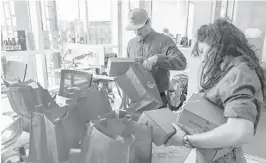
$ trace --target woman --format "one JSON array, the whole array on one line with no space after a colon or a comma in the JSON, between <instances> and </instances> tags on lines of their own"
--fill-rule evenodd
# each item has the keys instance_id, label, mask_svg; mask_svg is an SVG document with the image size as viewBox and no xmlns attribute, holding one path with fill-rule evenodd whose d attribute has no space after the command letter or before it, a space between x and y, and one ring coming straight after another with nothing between
<instances>
[{"instance_id":1,"label":"woman","mask_svg":"<svg viewBox=\"0 0 266 163\"><path fill-rule=\"evenodd\" d=\"M176 134L170 138L166 145L171 145L180 146L184 145L199 148L209 149L218 148L233 147L233 150L216 160L215 163L241 163L246 162L241 146L248 143L254 137L260 116L264 96L263 92L264 88L264 82L263 70L259 65L259 61L256 57L254 51L251 49L245 36L241 31L232 24L225 20L220 19L209 25L204 25L200 27L197 32L197 40L192 54L201 56L202 66L200 80L201 93L203 92L204 97L215 103L220 107L224 109L224 116L228 122L208 132L192 135L187 135L184 128L173 124L176 130Z\"/></svg>"}]
</instances>

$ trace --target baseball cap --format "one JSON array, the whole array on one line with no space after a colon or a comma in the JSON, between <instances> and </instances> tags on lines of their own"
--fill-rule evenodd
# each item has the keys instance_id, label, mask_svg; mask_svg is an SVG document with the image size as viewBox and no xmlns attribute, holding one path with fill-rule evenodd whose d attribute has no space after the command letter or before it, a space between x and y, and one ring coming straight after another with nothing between
<instances>
[{"instance_id":1,"label":"baseball cap","mask_svg":"<svg viewBox=\"0 0 266 163\"><path fill-rule=\"evenodd\" d=\"M126 30L136 30L144 26L147 20L148 20L148 16L147 12L143 9L136 8L136 9L131 10L128 15L129 23L126 27Z\"/></svg>"}]
</instances>

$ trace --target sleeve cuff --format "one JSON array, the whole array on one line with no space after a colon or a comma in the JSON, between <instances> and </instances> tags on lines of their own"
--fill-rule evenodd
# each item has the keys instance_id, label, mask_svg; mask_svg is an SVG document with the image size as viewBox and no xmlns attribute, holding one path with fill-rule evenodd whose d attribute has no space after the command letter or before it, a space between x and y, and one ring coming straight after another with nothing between
<instances>
[{"instance_id":1,"label":"sleeve cuff","mask_svg":"<svg viewBox=\"0 0 266 163\"><path fill-rule=\"evenodd\" d=\"M157 54L158 60L157 59L157 64L161 63L166 59L168 58L166 55L162 54Z\"/></svg>"},{"instance_id":2,"label":"sleeve cuff","mask_svg":"<svg viewBox=\"0 0 266 163\"><path fill-rule=\"evenodd\" d=\"M228 118L242 118L248 120L249 120L254 123L256 122L256 119L257 113L256 109L252 108L250 108L247 106L243 106L239 107L235 106L229 106L225 108L224 116Z\"/></svg>"}]
</instances>

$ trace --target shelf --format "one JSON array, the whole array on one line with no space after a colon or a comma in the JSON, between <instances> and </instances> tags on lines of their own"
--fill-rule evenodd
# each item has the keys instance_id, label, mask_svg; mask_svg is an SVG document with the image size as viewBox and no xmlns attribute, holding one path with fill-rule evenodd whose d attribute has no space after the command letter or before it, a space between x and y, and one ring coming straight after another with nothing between
<instances>
[{"instance_id":1,"label":"shelf","mask_svg":"<svg viewBox=\"0 0 266 163\"><path fill-rule=\"evenodd\" d=\"M47 50L40 50L24 51L1 51L1 57L6 56L25 56L39 54L51 53L62 52L58 49L49 49Z\"/></svg>"}]
</instances>

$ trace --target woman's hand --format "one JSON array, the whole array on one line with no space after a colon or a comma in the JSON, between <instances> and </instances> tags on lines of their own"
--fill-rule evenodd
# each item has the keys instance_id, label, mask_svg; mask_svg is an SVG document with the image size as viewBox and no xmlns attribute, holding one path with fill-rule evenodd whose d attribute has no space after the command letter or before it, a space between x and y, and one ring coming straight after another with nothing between
<instances>
[{"instance_id":1,"label":"woman's hand","mask_svg":"<svg viewBox=\"0 0 266 163\"><path fill-rule=\"evenodd\" d=\"M188 134L176 124L174 123L171 125L174 127L176 132L175 133L173 136L171 136L165 144L165 146L184 146L184 145L183 137Z\"/></svg>"}]
</instances>

